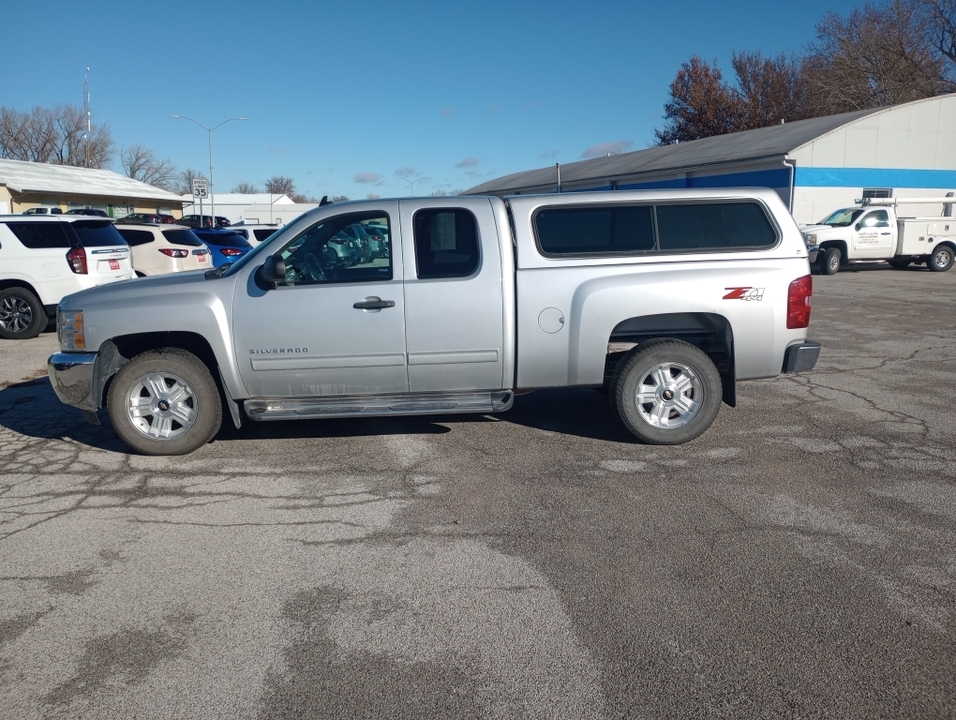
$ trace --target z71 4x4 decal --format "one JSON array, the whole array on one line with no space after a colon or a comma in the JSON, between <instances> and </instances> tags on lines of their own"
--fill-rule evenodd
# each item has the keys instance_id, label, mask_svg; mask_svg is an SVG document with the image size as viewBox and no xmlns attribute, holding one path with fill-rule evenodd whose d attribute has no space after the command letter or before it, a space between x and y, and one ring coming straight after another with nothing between
<instances>
[{"instance_id":1,"label":"z71 4x4 decal","mask_svg":"<svg viewBox=\"0 0 956 720\"><path fill-rule=\"evenodd\" d=\"M762 301L764 293L764 288L742 287L724 288L729 292L722 297L725 300Z\"/></svg>"}]
</instances>

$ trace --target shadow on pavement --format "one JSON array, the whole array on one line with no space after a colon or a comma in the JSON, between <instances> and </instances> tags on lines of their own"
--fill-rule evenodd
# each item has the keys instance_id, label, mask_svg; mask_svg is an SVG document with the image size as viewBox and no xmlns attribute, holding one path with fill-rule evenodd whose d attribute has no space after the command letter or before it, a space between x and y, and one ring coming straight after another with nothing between
<instances>
[{"instance_id":1,"label":"shadow on pavement","mask_svg":"<svg viewBox=\"0 0 956 720\"><path fill-rule=\"evenodd\" d=\"M246 439L327 438L406 434L437 435L448 433L453 425L499 421L552 432L615 442L634 442L633 438L622 426L607 397L590 389L576 388L540 391L516 397L512 410L500 415L447 415L261 422L254 422L244 418L243 428L236 430L227 416L214 442L229 442ZM0 426L21 435L38 439L58 439L71 440L104 450L124 452L128 450L115 434L104 410L99 411L100 425L88 424L77 409L62 404L53 391L48 378L44 377L0 388Z\"/></svg>"}]
</instances>

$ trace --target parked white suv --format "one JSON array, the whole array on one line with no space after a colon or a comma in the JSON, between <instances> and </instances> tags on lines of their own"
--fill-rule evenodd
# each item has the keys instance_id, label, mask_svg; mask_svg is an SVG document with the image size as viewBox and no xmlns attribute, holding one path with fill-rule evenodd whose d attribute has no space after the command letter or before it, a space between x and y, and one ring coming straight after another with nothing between
<instances>
[{"instance_id":1,"label":"parked white suv","mask_svg":"<svg viewBox=\"0 0 956 720\"><path fill-rule=\"evenodd\" d=\"M64 215L0 215L0 339L24 339L34 337L42 331L55 314L57 305L64 296L81 290L116 281L135 277L128 245L109 220L84 216Z\"/></svg>"},{"instance_id":2,"label":"parked white suv","mask_svg":"<svg viewBox=\"0 0 956 720\"><path fill-rule=\"evenodd\" d=\"M229 226L229 229L238 232L242 235L254 246L263 241L280 230L282 226L265 224L251 224L237 223Z\"/></svg>"},{"instance_id":3,"label":"parked white suv","mask_svg":"<svg viewBox=\"0 0 956 720\"><path fill-rule=\"evenodd\" d=\"M138 276L151 276L192 270L211 269L213 265L210 251L191 229L185 226L166 224L145 224L124 223L114 225L120 234L130 246L133 268Z\"/></svg>"}]
</instances>

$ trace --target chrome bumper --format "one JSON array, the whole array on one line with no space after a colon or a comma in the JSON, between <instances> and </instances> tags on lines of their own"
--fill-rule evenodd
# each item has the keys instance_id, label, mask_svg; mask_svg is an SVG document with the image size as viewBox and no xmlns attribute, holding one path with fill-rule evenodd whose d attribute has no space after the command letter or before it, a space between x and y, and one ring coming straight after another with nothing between
<instances>
[{"instance_id":1,"label":"chrome bumper","mask_svg":"<svg viewBox=\"0 0 956 720\"><path fill-rule=\"evenodd\" d=\"M47 367L50 380L55 393L62 402L80 409L86 419L95 422L95 411L99 408L93 397L93 381L97 353L54 353L48 360Z\"/></svg>"}]
</instances>

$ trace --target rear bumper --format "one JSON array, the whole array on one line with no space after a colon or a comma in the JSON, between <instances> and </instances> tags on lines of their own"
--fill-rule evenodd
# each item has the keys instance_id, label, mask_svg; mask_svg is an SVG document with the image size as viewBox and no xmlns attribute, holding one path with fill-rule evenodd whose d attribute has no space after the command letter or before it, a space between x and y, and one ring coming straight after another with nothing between
<instances>
[{"instance_id":1,"label":"rear bumper","mask_svg":"<svg viewBox=\"0 0 956 720\"><path fill-rule=\"evenodd\" d=\"M782 373L795 373L810 370L815 366L821 350L821 345L817 341L807 340L804 342L788 347L785 354Z\"/></svg>"},{"instance_id":2,"label":"rear bumper","mask_svg":"<svg viewBox=\"0 0 956 720\"><path fill-rule=\"evenodd\" d=\"M54 353L48 360L47 367L50 380L57 397L64 403L78 408L84 412L84 417L88 413L95 413L97 408L94 402L92 389L97 353Z\"/></svg>"}]
</instances>

